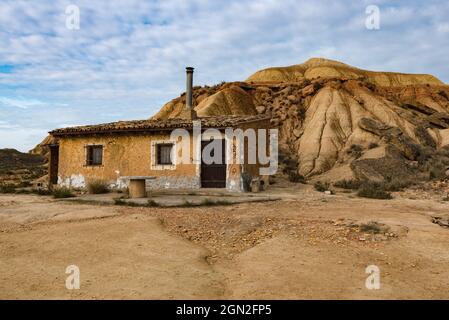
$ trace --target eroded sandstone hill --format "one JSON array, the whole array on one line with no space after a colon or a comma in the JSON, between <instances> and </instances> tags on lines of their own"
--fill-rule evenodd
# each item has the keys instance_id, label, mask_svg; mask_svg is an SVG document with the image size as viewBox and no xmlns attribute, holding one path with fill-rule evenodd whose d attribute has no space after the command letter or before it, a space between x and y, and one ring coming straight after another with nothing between
<instances>
[{"instance_id":1,"label":"eroded sandstone hill","mask_svg":"<svg viewBox=\"0 0 449 320\"><path fill-rule=\"evenodd\" d=\"M288 67L272 68L258 71L243 82L223 83L215 86L194 87L195 108L199 116L226 114L249 114L266 113L271 115L272 125L279 128L282 160L288 169L309 177L319 175L324 179L332 180L354 178L380 180L399 178L424 179L443 175L449 165L449 87L433 76L365 71L336 61L314 58L302 64ZM165 104L153 118L160 119L178 117L185 103L185 94Z\"/></svg>"}]
</instances>

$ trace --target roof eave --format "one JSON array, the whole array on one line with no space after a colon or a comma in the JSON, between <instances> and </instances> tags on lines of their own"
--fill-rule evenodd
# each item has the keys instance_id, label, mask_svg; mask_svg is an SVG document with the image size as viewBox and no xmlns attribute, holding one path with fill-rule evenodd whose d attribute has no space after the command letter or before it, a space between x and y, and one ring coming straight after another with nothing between
<instances>
[{"instance_id":1,"label":"roof eave","mask_svg":"<svg viewBox=\"0 0 449 320\"><path fill-rule=\"evenodd\" d=\"M192 130L193 124L183 125L166 127L150 128L129 128L115 129L97 130L93 129L81 130L59 129L50 131L49 134L55 137L70 136L74 136L102 134L109 134L132 133L149 133L161 131L169 131L177 129L181 129ZM269 120L271 118L268 114L266 116L257 118L238 121L234 124L224 125L214 126L216 125L201 124L202 128L213 128L221 130L238 126L244 124Z\"/></svg>"}]
</instances>

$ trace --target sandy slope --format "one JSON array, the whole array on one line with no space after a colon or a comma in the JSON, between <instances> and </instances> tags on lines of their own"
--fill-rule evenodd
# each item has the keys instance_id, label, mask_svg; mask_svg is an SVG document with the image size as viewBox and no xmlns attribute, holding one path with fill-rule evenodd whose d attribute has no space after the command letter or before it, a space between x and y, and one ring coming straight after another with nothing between
<instances>
[{"instance_id":1,"label":"sandy slope","mask_svg":"<svg viewBox=\"0 0 449 320\"><path fill-rule=\"evenodd\" d=\"M214 271L205 261L206 250L183 239L164 232L159 220L154 216L134 215L112 217L118 214L114 208L52 203L48 201L41 201L38 206L28 207L29 197L19 197L19 203L6 205L10 209L7 213L1 208L0 213L9 231L0 234L1 251L0 268L0 298L5 299L17 298L28 299L42 298L49 299L59 298L66 299L118 299L126 297L136 299L169 299L174 298L193 299L217 298L223 295L222 276ZM65 286L65 268L71 264L78 265L81 273L81 290L68 291ZM12 231L10 228L12 210L17 214L16 221L22 223ZM34 225L29 218L22 225L24 216L30 217L38 214L40 223ZM81 212L74 221L70 212ZM67 212L55 217L57 211ZM5 204L5 198L1 197L0 203Z\"/></svg>"}]
</instances>

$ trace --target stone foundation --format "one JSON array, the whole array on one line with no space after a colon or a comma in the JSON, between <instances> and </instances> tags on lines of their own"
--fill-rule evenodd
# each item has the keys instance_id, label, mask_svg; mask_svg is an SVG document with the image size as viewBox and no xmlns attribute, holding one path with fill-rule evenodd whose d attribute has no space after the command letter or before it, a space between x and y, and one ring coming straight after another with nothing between
<instances>
[{"instance_id":1,"label":"stone foundation","mask_svg":"<svg viewBox=\"0 0 449 320\"><path fill-rule=\"evenodd\" d=\"M69 177L64 177L58 176L58 186L72 188L81 189L86 187L86 183L85 178L83 175L79 174L80 175L72 175Z\"/></svg>"},{"instance_id":2,"label":"stone foundation","mask_svg":"<svg viewBox=\"0 0 449 320\"><path fill-rule=\"evenodd\" d=\"M156 189L200 189L200 177L178 177L162 176L157 178L154 180L147 180L147 189L151 190Z\"/></svg>"},{"instance_id":3,"label":"stone foundation","mask_svg":"<svg viewBox=\"0 0 449 320\"><path fill-rule=\"evenodd\" d=\"M83 175L79 174L75 174L68 177L63 177L59 176L58 179L58 186L63 187L65 187L77 189L83 189L87 187L87 180ZM109 182L109 188L112 189L123 189L128 187L128 185L129 181L118 178L115 182Z\"/></svg>"},{"instance_id":4,"label":"stone foundation","mask_svg":"<svg viewBox=\"0 0 449 320\"><path fill-rule=\"evenodd\" d=\"M162 176L152 180L146 180L146 190L175 189L197 189L201 188L201 182L200 177L184 177ZM58 177L58 185L71 188L82 189L86 188L86 178L80 174L78 175L73 175L70 177ZM242 178L235 178L226 180L226 190L234 192L242 192L244 191ZM116 181L108 183L111 189L123 189L129 187L129 180L127 179L120 178Z\"/></svg>"}]
</instances>

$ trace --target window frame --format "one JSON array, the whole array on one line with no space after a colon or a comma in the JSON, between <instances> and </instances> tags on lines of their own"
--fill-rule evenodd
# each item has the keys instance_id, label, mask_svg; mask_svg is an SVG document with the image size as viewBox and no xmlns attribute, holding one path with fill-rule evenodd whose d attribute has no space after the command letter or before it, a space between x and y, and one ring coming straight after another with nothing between
<instances>
[{"instance_id":1,"label":"window frame","mask_svg":"<svg viewBox=\"0 0 449 320\"><path fill-rule=\"evenodd\" d=\"M155 140L151 141L151 148L150 152L151 156L151 170L174 170L176 169L177 157L177 145L176 141L172 140L164 140L160 139L162 140ZM171 164L160 164L158 160L159 157L158 152L158 146L161 145L170 145L172 146L170 154L171 160Z\"/></svg>"},{"instance_id":2,"label":"window frame","mask_svg":"<svg viewBox=\"0 0 449 320\"><path fill-rule=\"evenodd\" d=\"M156 165L161 166L170 166L174 165L173 158L174 143L169 142L167 143L160 143L156 144ZM163 147L170 147L169 152L170 162L162 162L161 152Z\"/></svg>"},{"instance_id":3,"label":"window frame","mask_svg":"<svg viewBox=\"0 0 449 320\"><path fill-rule=\"evenodd\" d=\"M102 166L104 162L104 145L94 144L92 145L86 145L85 148L86 152L85 153L85 166L91 167L95 167ZM94 149L101 149L101 161L100 163L96 163L95 164L93 154L94 156Z\"/></svg>"}]
</instances>

